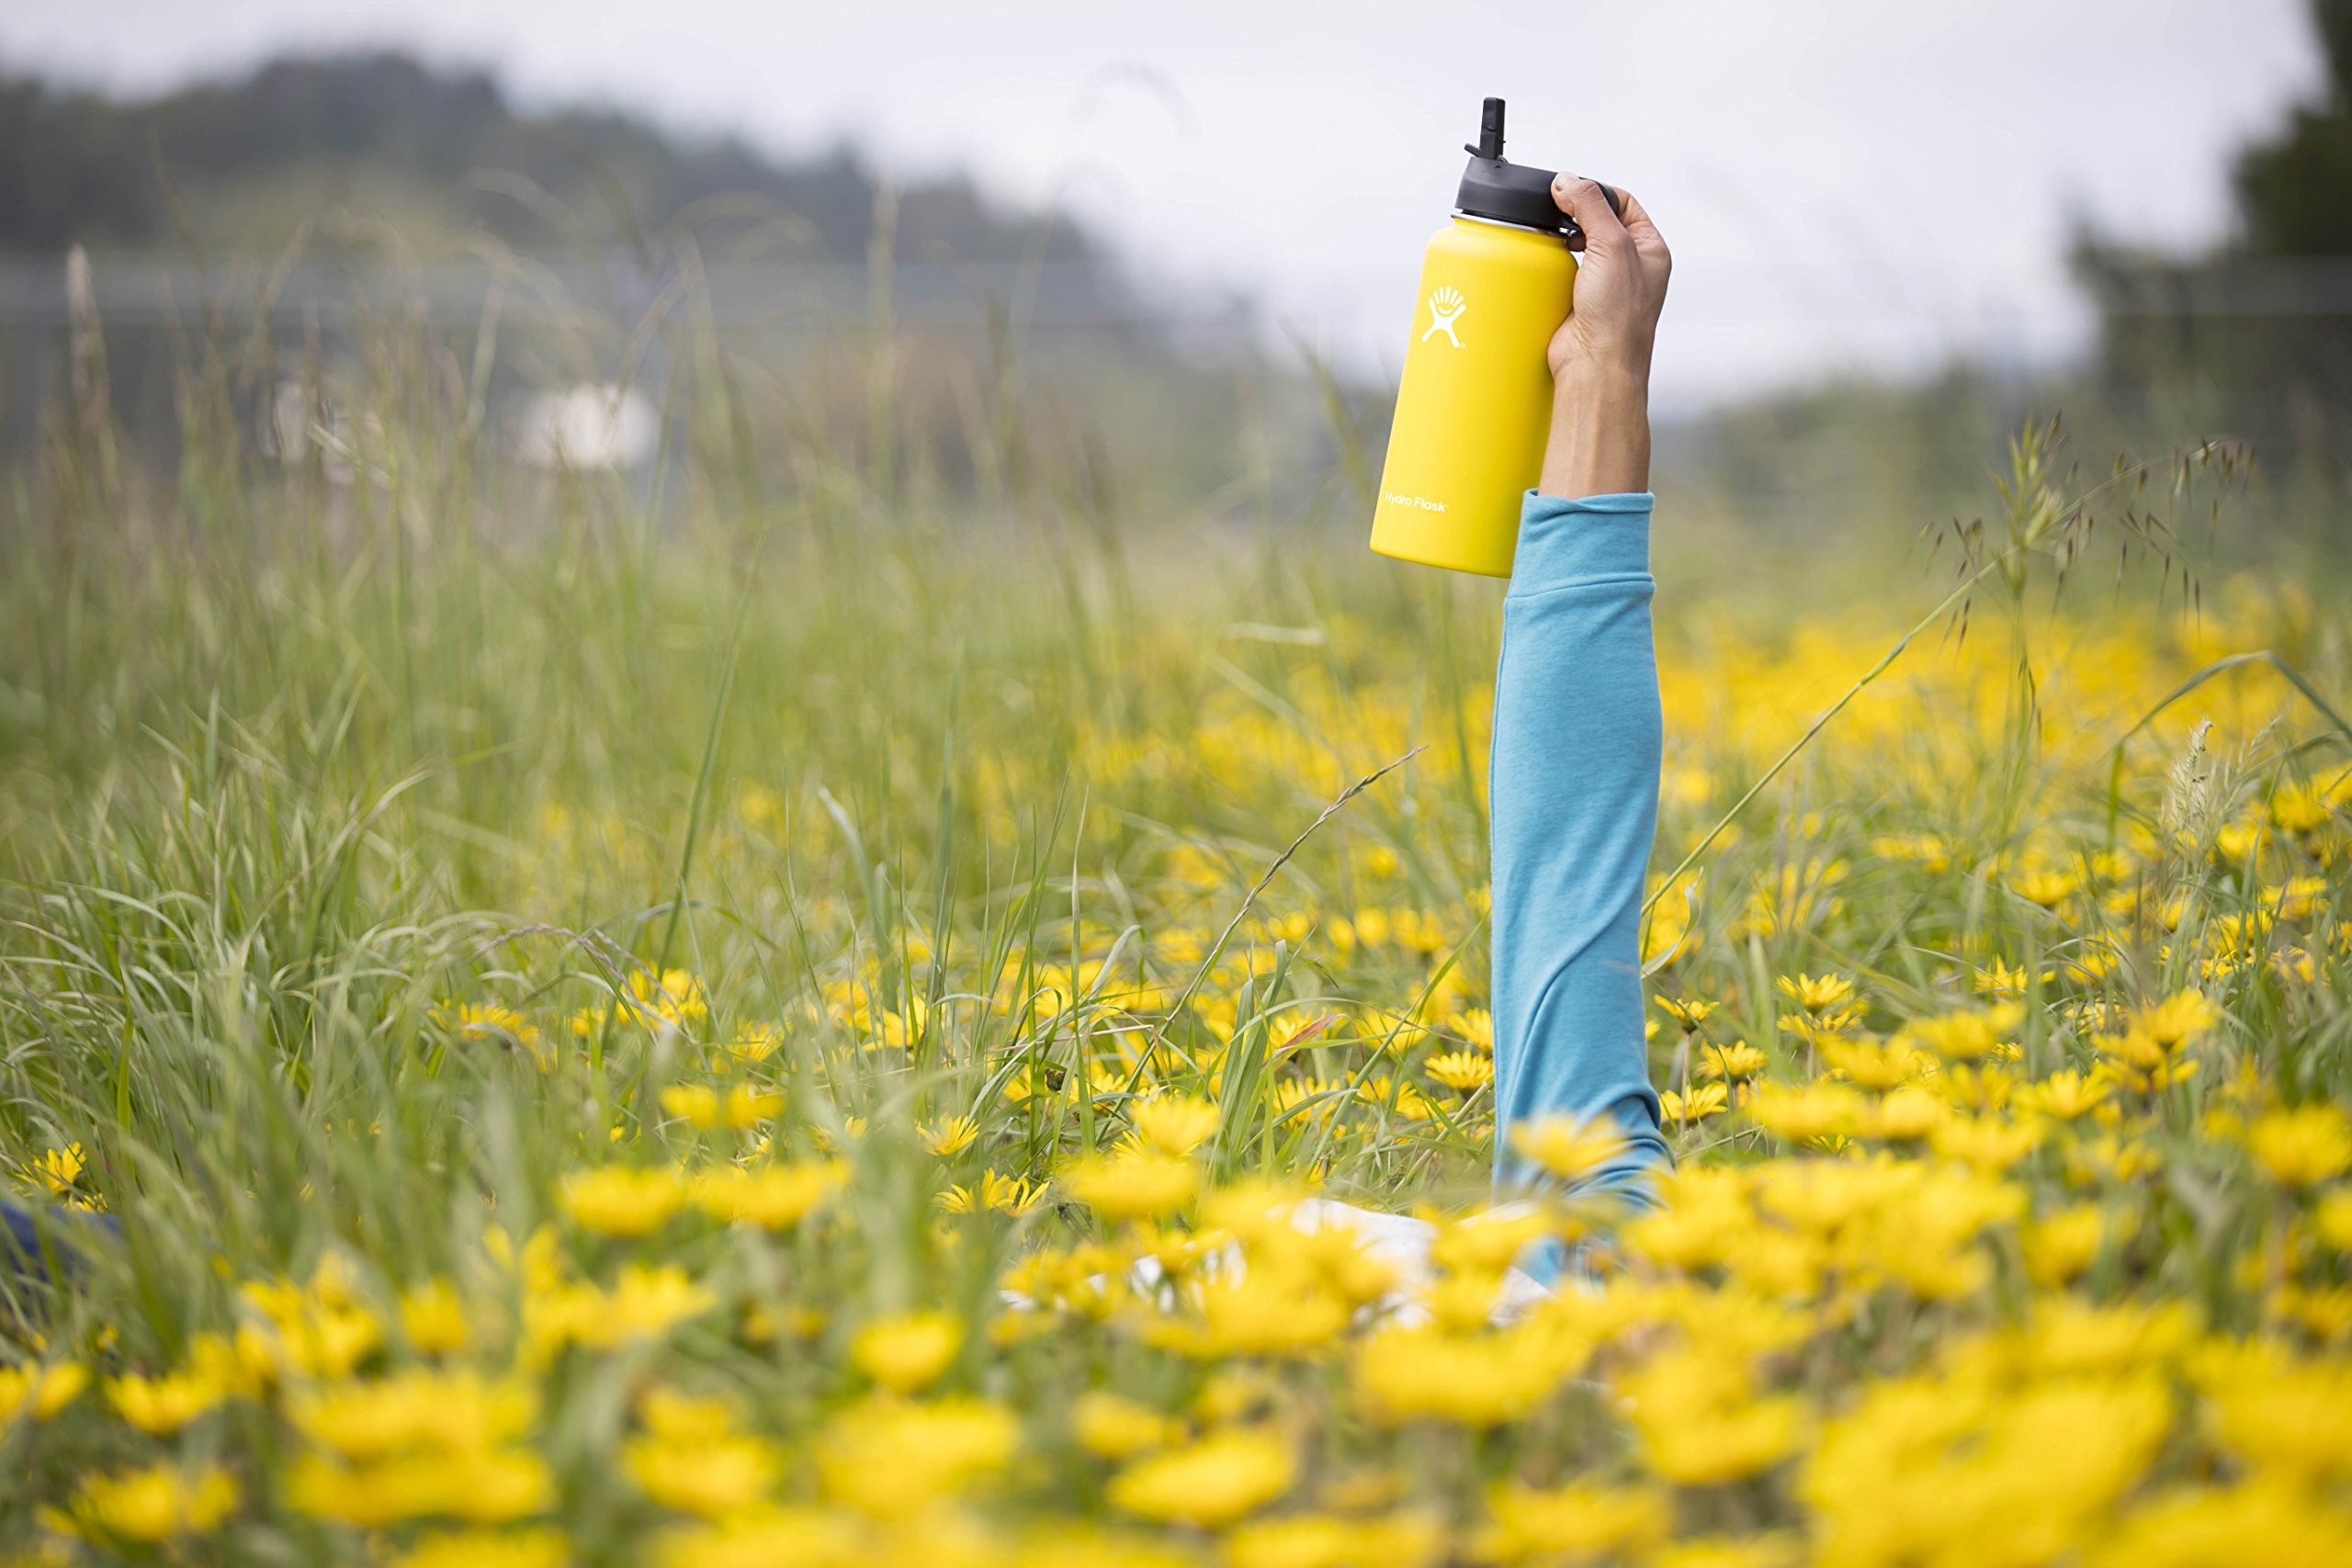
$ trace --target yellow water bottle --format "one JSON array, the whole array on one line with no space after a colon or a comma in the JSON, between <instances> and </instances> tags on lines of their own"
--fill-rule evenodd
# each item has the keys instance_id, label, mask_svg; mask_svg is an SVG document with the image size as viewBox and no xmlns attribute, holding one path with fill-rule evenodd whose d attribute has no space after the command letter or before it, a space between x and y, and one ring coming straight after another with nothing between
<instances>
[{"instance_id":1,"label":"yellow water bottle","mask_svg":"<svg viewBox=\"0 0 2352 1568\"><path fill-rule=\"evenodd\" d=\"M1569 312L1577 265L1568 245L1582 235L1552 197L1555 173L1503 159L1504 100L1486 98L1480 137L1461 182L1453 216L1428 245L1375 510L1371 544L1378 554L1449 569L1499 577L1511 573L1523 492L1538 481L1554 395L1547 352L1551 338Z\"/></svg>"}]
</instances>

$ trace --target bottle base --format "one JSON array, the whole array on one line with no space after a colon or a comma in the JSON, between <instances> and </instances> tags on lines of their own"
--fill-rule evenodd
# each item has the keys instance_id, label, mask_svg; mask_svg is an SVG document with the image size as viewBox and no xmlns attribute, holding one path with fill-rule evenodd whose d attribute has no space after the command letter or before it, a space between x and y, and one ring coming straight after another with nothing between
<instances>
[{"instance_id":1,"label":"bottle base","mask_svg":"<svg viewBox=\"0 0 2352 1568\"><path fill-rule=\"evenodd\" d=\"M1490 561L1474 561L1439 552L1418 551L1407 547L1387 545L1376 539L1370 544L1373 552L1392 559L1453 571L1507 581L1512 574L1512 563L1508 559L1498 565Z\"/></svg>"}]
</instances>

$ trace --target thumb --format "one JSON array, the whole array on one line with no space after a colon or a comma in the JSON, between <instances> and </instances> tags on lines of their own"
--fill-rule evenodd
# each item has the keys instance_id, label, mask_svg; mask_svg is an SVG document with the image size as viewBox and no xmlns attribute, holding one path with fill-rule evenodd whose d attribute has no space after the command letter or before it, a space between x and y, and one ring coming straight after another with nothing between
<instances>
[{"instance_id":1,"label":"thumb","mask_svg":"<svg viewBox=\"0 0 2352 1568\"><path fill-rule=\"evenodd\" d=\"M1554 180L1552 193L1556 205L1584 231L1584 244L1571 241L1570 249L1587 249L1604 255L1629 243L1613 194L1597 182L1562 171Z\"/></svg>"}]
</instances>

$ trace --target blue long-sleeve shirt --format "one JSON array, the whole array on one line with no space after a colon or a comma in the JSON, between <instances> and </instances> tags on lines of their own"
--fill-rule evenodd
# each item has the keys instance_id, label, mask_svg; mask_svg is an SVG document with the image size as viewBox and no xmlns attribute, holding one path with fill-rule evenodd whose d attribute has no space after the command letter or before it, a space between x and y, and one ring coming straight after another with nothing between
<instances>
[{"instance_id":1,"label":"blue long-sleeve shirt","mask_svg":"<svg viewBox=\"0 0 2352 1568\"><path fill-rule=\"evenodd\" d=\"M1626 1137L1623 1152L1579 1183L1642 1205L1655 1201L1648 1178L1668 1162L1657 1099L1648 1080L1640 971L1639 916L1655 827L1663 732L1650 606L1655 584L1647 566L1651 494L1617 494L1566 500L1529 492L1525 500L1498 661L1491 760L1492 973L1497 1066L1497 1183L1504 1190L1530 1186L1540 1175L1511 1145L1512 1127L1548 1117L1610 1118Z\"/></svg>"}]
</instances>

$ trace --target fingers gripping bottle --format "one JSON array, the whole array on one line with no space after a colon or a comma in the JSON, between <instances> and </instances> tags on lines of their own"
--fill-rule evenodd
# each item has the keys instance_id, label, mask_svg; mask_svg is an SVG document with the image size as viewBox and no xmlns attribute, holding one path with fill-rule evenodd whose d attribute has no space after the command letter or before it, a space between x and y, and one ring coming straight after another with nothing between
<instances>
[{"instance_id":1,"label":"fingers gripping bottle","mask_svg":"<svg viewBox=\"0 0 2352 1568\"><path fill-rule=\"evenodd\" d=\"M1370 545L1381 555L1464 571L1508 578L1512 568L1522 495L1538 479L1552 408L1549 341L1569 312L1577 265L1567 241L1581 234L1551 195L1555 173L1503 159L1504 100L1486 98L1480 137L1460 184L1454 214L1428 245L1375 512Z\"/></svg>"}]
</instances>

